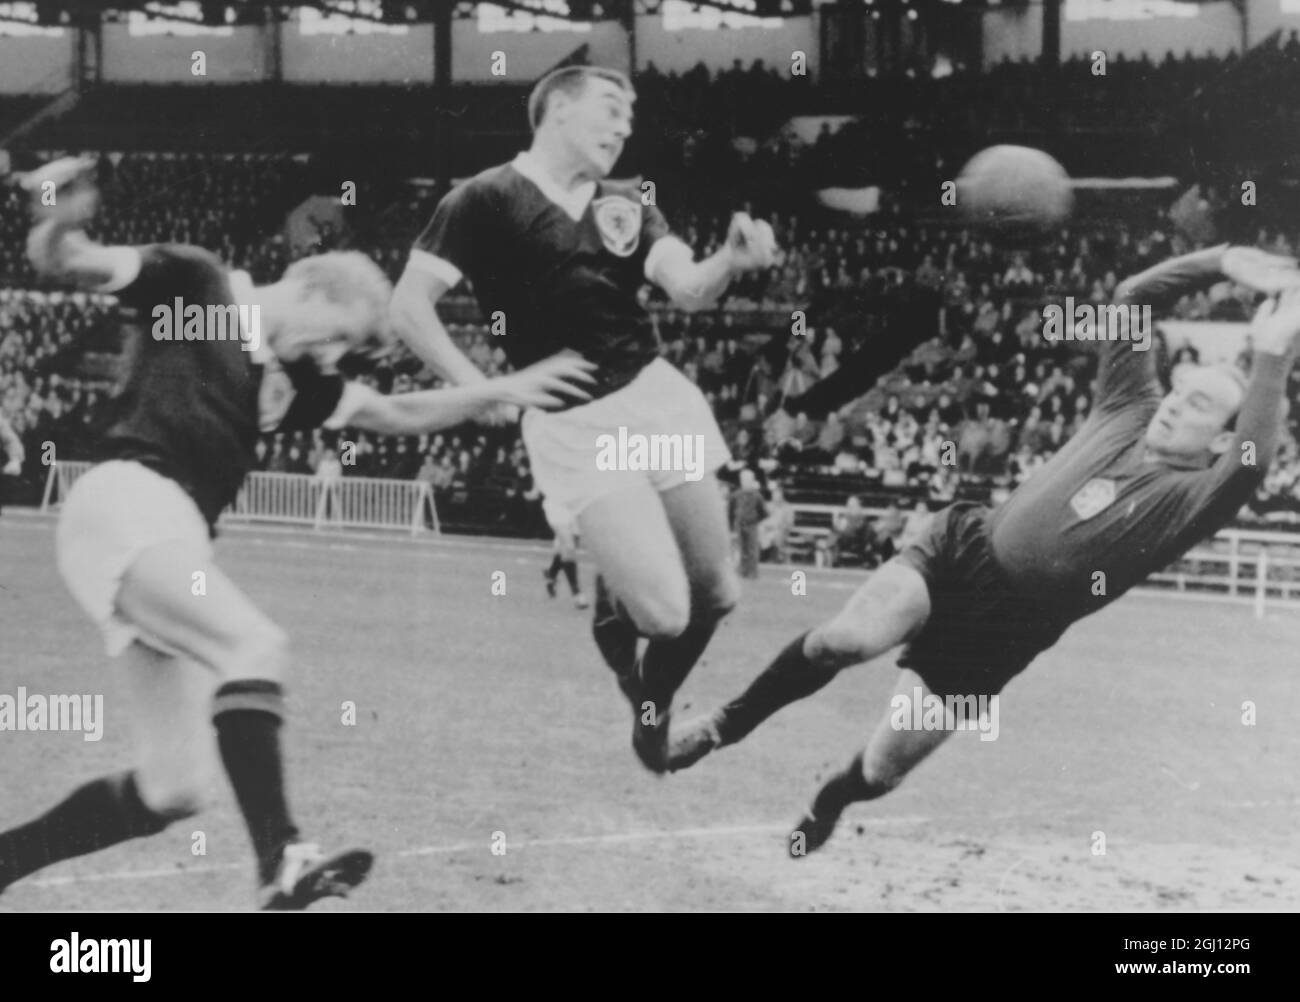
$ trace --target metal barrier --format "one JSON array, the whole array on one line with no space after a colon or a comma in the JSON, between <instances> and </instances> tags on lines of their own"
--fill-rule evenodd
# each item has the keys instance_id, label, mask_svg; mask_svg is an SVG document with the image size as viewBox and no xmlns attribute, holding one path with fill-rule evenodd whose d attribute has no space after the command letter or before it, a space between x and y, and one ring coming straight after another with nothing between
<instances>
[{"instance_id":1,"label":"metal barrier","mask_svg":"<svg viewBox=\"0 0 1300 1002\"><path fill-rule=\"evenodd\" d=\"M438 534L442 533L436 504L430 487L426 482L365 478L344 478L324 479L304 474L253 472L247 477L233 505L222 514L222 522L265 522L310 526L316 529L333 528L400 529L416 535L427 528ZM50 467L41 507L46 512L64 498L76 480L92 467L93 463L61 461Z\"/></svg>"},{"instance_id":2,"label":"metal barrier","mask_svg":"<svg viewBox=\"0 0 1300 1002\"><path fill-rule=\"evenodd\" d=\"M436 503L427 482L367 478L322 479L311 475L255 472L249 475L233 506L222 515L224 521L263 522L310 526L318 530L329 528L395 529L417 534L428 528L441 533ZM1253 601L1256 616L1262 616L1267 603L1300 603L1300 533L1225 529L1164 570L1148 576L1146 586L1188 593L1216 594ZM43 511L54 508L93 463L61 461L50 467L41 506ZM841 509L827 505L795 505L796 521L801 513L825 515ZM804 525L797 528L810 536L825 535L828 530ZM865 509L870 515L880 515L883 510Z\"/></svg>"},{"instance_id":3,"label":"metal barrier","mask_svg":"<svg viewBox=\"0 0 1300 1002\"><path fill-rule=\"evenodd\" d=\"M1255 616L1261 619L1267 604L1300 604L1300 534L1227 528L1186 554L1169 567L1148 576L1142 586L1150 589L1191 594L1222 595L1253 603ZM844 509L840 506L817 504L792 505L796 516L795 534L811 540L830 535L830 529L799 522L799 515L827 516ZM863 511L874 517L884 514L884 510L864 507Z\"/></svg>"},{"instance_id":4,"label":"metal barrier","mask_svg":"<svg viewBox=\"0 0 1300 1002\"><path fill-rule=\"evenodd\" d=\"M1184 556L1171 567L1149 576L1148 583L1183 592L1217 593L1252 599L1256 618L1262 617L1267 603L1292 603L1300 601L1300 534L1249 530L1227 529Z\"/></svg>"}]
</instances>

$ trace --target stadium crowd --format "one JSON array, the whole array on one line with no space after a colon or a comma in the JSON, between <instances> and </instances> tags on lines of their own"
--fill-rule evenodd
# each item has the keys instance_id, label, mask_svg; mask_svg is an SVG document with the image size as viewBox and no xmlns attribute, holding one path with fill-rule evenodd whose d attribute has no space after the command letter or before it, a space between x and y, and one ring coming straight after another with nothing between
<instances>
[{"instance_id":1,"label":"stadium crowd","mask_svg":"<svg viewBox=\"0 0 1300 1002\"><path fill-rule=\"evenodd\" d=\"M1077 224L1035 250L1008 250L955 223L925 222L887 198L878 213L855 222L806 203L749 206L772 222L784 254L770 272L739 281L718 311L687 315L647 296L662 352L707 393L741 467L758 472L769 494L779 482L838 498L862 495L882 506L945 502L963 491L1002 490L1031 475L1087 417L1094 355L1042 338L1043 302L1108 303L1119 279L1170 253L1175 221L1156 211ZM986 114L1024 118L1044 84L1043 67L1024 60L975 73L960 66L903 68L898 74L817 87L757 63L711 76L701 68L678 76L649 69L638 77L641 157L671 161L705 178L740 165L803 190L844 178L837 167L855 156L873 183L887 183L914 169L916 149L942 162L944 146L930 141L936 131L959 141ZM344 246L364 249L396 279L415 228L431 209L428 197L394 186L343 225L329 213L286 236L285 217L320 185L309 156L104 153L99 161L104 207L93 234L109 244L178 241L204 245L264 283L301 255ZM0 273L10 288L0 292L0 406L26 444L28 487L41 483L48 441L62 458L95 458L94 437L111 396L117 351L112 299L27 291L34 283L23 252L28 217L23 198L14 186L0 186ZM527 461L514 428L468 429L410 440L384 440L364 435L275 437L259 444L261 465L270 471L424 479L445 499L488 492L506 500L500 517L539 523ZM1190 82L1243 73L1252 81L1286 82L1300 72L1300 41L1293 35L1237 64L1236 57L1114 60L1101 87L1063 89L1085 95L1066 109L1080 127L1105 114L1113 127L1141 126L1136 108L1175 108ZM898 324L897 304L933 296L937 333L863 398L820 421L801 414L763 419L775 398L797 395ZM677 232L703 256L721 245L729 213L716 189L700 183L677 205L666 191L663 206ZM1300 519L1300 460L1291 442L1252 507L1261 517ZM474 363L491 374L506 364L467 296L447 302L450 329ZM1178 303L1176 317L1244 321L1250 300L1226 285ZM363 377L389 393L437 384L432 375L402 349ZM821 112L855 114L856 119L805 144L774 127L815 102ZM1295 234L1276 228L1254 234L1254 243L1283 254L1300 250ZM1271 86L1263 114L1279 123L1295 110ZM1092 72L1087 61L1068 60L1057 79L1080 82ZM904 143L868 142L907 121ZM877 115L884 87L910 96ZM893 162L860 163L863 149L888 150ZM356 443L347 465L333 467L340 440ZM790 333L795 310L804 313L804 332ZM734 141L755 134L771 136L764 145Z\"/></svg>"},{"instance_id":2,"label":"stadium crowd","mask_svg":"<svg viewBox=\"0 0 1300 1002\"><path fill-rule=\"evenodd\" d=\"M817 229L789 216L776 221L790 251L761 290L743 288L718 312L687 314L652 303L652 318L665 356L705 391L727 435L737 463L758 472L766 483L820 476L833 493L941 504L963 489L998 489L1025 479L1071 435L1087 415L1094 356L1042 338L1041 303L1071 295L1096 304L1108 302L1119 276L1167 253L1162 231L1069 233L1037 255L1003 251L962 231L882 226ZM107 403L114 373L113 306L109 298L7 291L0 298L0 402L27 446L29 480L40 481L44 442L53 442L60 457L93 459L97 410ZM932 288L942 293L936 324L942 335L926 343L863 398L818 422L803 414L763 420L773 399L796 395L836 370L846 352L871 349L871 333L819 324L816 310L808 312L806 333L790 334L791 309L821 297L877 298L912 288ZM405 441L344 434L356 446L338 474L424 480L444 499L485 490L524 503L533 491L521 443L513 429L472 429ZM258 446L263 468L275 472L318 473L323 456L337 454L340 438L320 434L267 439ZM1292 449L1258 500L1260 514L1300 516L1300 467ZM401 349L363 378L388 393L437 384L408 353ZM1187 318L1247 319L1248 302L1228 286L1180 302L1176 314ZM505 367L504 355L482 323L451 323L452 333L475 364L491 375ZM225 245L233 261L266 262L290 252L273 236L259 244ZM706 252L722 221L689 216L680 232ZM184 227L157 236L192 239ZM506 505L501 517L516 517L518 505ZM136 229L132 239L150 239L150 233Z\"/></svg>"}]
</instances>

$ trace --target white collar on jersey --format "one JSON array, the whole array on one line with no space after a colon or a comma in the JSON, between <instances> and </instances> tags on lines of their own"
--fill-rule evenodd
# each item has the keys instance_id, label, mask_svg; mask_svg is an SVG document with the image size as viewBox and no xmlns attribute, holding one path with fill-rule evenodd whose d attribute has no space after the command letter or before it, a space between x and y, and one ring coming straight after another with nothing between
<instances>
[{"instance_id":1,"label":"white collar on jersey","mask_svg":"<svg viewBox=\"0 0 1300 1002\"><path fill-rule=\"evenodd\" d=\"M243 270L231 270L228 275L228 279L235 301L235 305L242 306L249 306L254 305L254 285L248 272ZM265 338L262 338L257 347L251 354L253 363L264 365L276 361L276 357L266 344Z\"/></svg>"},{"instance_id":2,"label":"white collar on jersey","mask_svg":"<svg viewBox=\"0 0 1300 1002\"><path fill-rule=\"evenodd\" d=\"M544 196L564 210L575 222L581 219L596 190L596 182L588 181L570 192L564 191L545 171L535 156L528 151L524 151L517 154L511 165L517 172L537 186Z\"/></svg>"}]
</instances>

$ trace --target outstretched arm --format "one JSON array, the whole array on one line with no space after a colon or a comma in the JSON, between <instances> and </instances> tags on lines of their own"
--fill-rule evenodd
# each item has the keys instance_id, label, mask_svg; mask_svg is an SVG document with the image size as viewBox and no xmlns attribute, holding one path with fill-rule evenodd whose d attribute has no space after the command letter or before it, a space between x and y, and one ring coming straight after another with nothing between
<instances>
[{"instance_id":1,"label":"outstretched arm","mask_svg":"<svg viewBox=\"0 0 1300 1002\"><path fill-rule=\"evenodd\" d=\"M88 238L82 229L96 214L99 195L93 179L93 161L82 158L62 158L25 176L22 183L32 196L34 224L27 241L27 255L38 275L53 282L87 290L114 291L130 283L140 269L140 255L136 248L103 246Z\"/></svg>"},{"instance_id":2,"label":"outstretched arm","mask_svg":"<svg viewBox=\"0 0 1300 1002\"><path fill-rule=\"evenodd\" d=\"M733 215L725 244L711 256L701 261L695 261L688 245L674 238L663 238L651 251L646 270L649 278L665 292L677 307L687 311L711 308L725 292L733 279L743 272L771 267L777 252L774 234L769 223L754 220L744 213Z\"/></svg>"},{"instance_id":3,"label":"outstretched arm","mask_svg":"<svg viewBox=\"0 0 1300 1002\"><path fill-rule=\"evenodd\" d=\"M1259 470L1266 470L1277 450L1283 427L1288 376L1295 362L1300 343L1300 287L1296 287L1276 298L1267 300L1258 310L1252 323L1254 354L1249 383L1237 417L1235 443L1218 462L1240 467L1248 444Z\"/></svg>"},{"instance_id":4,"label":"outstretched arm","mask_svg":"<svg viewBox=\"0 0 1300 1002\"><path fill-rule=\"evenodd\" d=\"M1228 245L1214 247L1167 259L1123 281L1116 289L1115 302L1121 305L1150 306L1153 310L1166 308L1188 293L1222 280L1225 276L1224 265Z\"/></svg>"},{"instance_id":5,"label":"outstretched arm","mask_svg":"<svg viewBox=\"0 0 1300 1002\"><path fill-rule=\"evenodd\" d=\"M480 381L473 385L384 396L360 384L348 384L338 410L326 425L335 428L349 425L387 435L412 435L428 433L487 416L499 404L552 409L569 402L590 400L590 394L581 388L583 383L591 383L595 366L577 356L558 355L510 375Z\"/></svg>"},{"instance_id":6,"label":"outstretched arm","mask_svg":"<svg viewBox=\"0 0 1300 1002\"><path fill-rule=\"evenodd\" d=\"M1158 310L1162 312L1186 295L1227 279L1271 296L1300 282L1300 273L1294 259L1273 255L1253 248L1222 245L1168 259L1122 282L1116 291L1115 305L1123 308L1118 317L1111 315L1108 320L1125 322L1131 329L1135 322L1149 326ZM1096 410L1122 408L1148 395L1154 397L1160 393L1154 357L1149 350L1152 331L1146 329L1144 339L1130 329L1122 339L1109 331L1099 331L1099 339L1111 335L1102 345L1095 392ZM1135 321L1130 315L1136 310L1143 319Z\"/></svg>"},{"instance_id":7,"label":"outstretched arm","mask_svg":"<svg viewBox=\"0 0 1300 1002\"><path fill-rule=\"evenodd\" d=\"M448 280L450 276L442 276L414 262L407 265L394 291L390 307L390 319L396 332L418 358L445 380L453 385L464 386L481 383L487 378L456 345L437 314L437 303L455 283Z\"/></svg>"}]
</instances>

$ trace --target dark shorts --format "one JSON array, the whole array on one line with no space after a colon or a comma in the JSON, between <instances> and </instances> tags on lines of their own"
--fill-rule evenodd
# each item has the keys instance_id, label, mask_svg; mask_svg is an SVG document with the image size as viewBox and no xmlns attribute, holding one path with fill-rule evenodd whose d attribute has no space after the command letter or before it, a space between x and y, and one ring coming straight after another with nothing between
<instances>
[{"instance_id":1,"label":"dark shorts","mask_svg":"<svg viewBox=\"0 0 1300 1002\"><path fill-rule=\"evenodd\" d=\"M921 574L928 586L932 612L924 628L906 645L898 666L914 670L937 695L993 695L1059 639L1069 623L1035 606L1032 599L1014 592L994 557L987 529L988 508L963 501L937 512L924 537L904 550L898 559Z\"/></svg>"}]
</instances>

